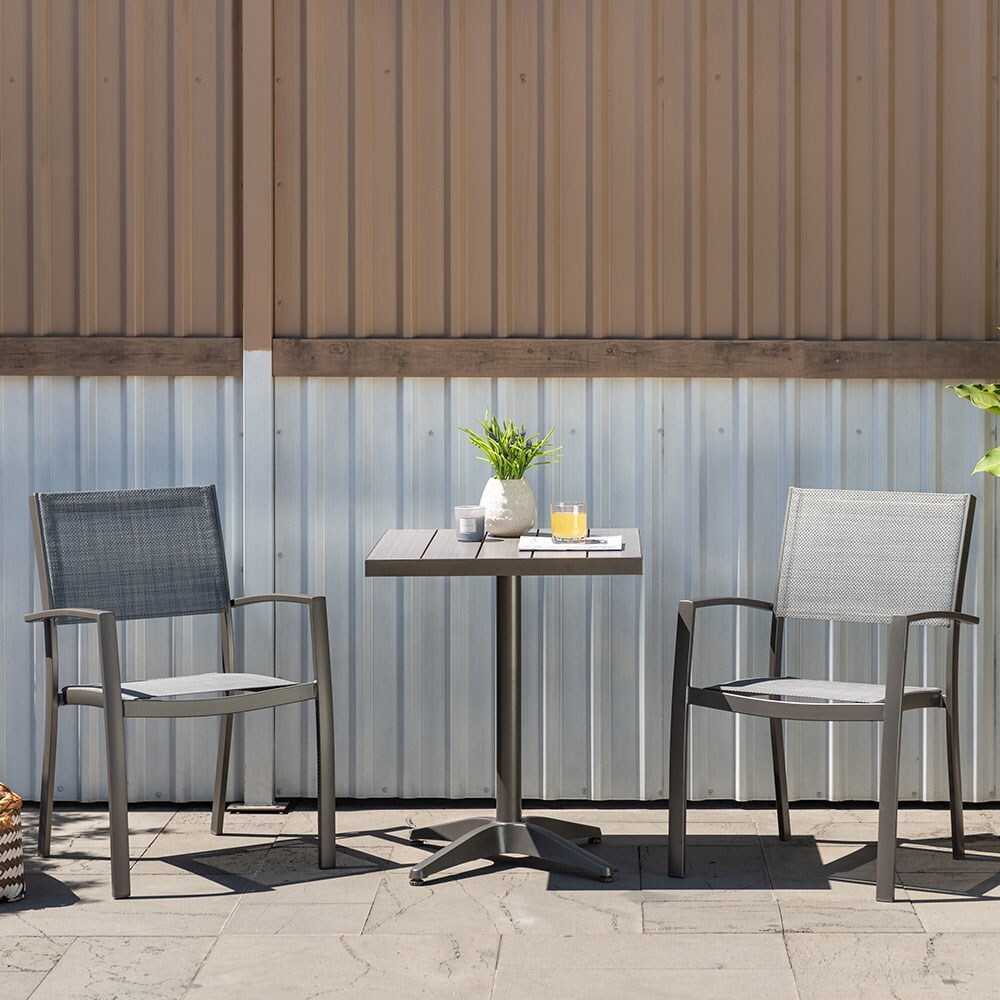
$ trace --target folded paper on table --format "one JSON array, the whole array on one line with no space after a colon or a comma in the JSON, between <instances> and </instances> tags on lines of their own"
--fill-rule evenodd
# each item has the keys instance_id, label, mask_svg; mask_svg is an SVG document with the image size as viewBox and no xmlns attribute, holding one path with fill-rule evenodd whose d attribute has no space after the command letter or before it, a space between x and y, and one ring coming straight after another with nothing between
<instances>
[{"instance_id":1,"label":"folded paper on table","mask_svg":"<svg viewBox=\"0 0 1000 1000\"><path fill-rule=\"evenodd\" d=\"M562 551L623 551L623 535L606 535L596 536L592 535L574 542L557 542L549 535L526 535L519 538L518 551L525 552L537 551L541 552Z\"/></svg>"}]
</instances>

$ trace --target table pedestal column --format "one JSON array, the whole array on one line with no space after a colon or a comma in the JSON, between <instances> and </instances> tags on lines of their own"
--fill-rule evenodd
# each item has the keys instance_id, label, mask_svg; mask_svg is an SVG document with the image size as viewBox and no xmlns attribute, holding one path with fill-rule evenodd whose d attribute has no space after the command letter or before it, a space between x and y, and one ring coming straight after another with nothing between
<instances>
[{"instance_id":1,"label":"table pedestal column","mask_svg":"<svg viewBox=\"0 0 1000 1000\"><path fill-rule=\"evenodd\" d=\"M572 841L599 843L602 835L599 828L546 817L522 817L521 786L522 778L521 755L521 580L519 576L497 577L497 676L496 819L478 818L446 822L411 831L410 841L447 840L453 841L411 869L410 884L418 884L431 875L463 863L508 854L518 854L539 860L548 866L589 874L610 883L614 872L604 861L577 846Z\"/></svg>"}]
</instances>

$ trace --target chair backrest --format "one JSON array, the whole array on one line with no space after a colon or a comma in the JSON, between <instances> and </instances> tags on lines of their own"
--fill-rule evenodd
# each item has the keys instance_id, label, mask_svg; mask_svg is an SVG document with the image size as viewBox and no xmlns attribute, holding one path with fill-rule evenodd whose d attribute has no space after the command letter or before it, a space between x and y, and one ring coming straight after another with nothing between
<instances>
[{"instance_id":1,"label":"chair backrest","mask_svg":"<svg viewBox=\"0 0 1000 1000\"><path fill-rule=\"evenodd\" d=\"M46 607L82 607L113 612L119 620L217 613L229 610L230 596L222 535L214 486L33 495L32 508L43 600Z\"/></svg>"},{"instance_id":2,"label":"chair backrest","mask_svg":"<svg viewBox=\"0 0 1000 1000\"><path fill-rule=\"evenodd\" d=\"M960 611L974 506L971 495L808 489L790 488L779 563L775 614L780 617L862 622L888 622L892 615L939 610ZM946 620L934 620L926 624L948 625Z\"/></svg>"}]
</instances>

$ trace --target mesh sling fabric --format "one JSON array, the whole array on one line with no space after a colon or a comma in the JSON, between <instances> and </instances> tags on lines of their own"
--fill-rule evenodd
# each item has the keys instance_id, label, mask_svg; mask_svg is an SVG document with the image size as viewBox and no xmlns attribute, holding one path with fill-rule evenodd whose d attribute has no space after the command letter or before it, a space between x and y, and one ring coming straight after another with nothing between
<instances>
[{"instance_id":1,"label":"mesh sling fabric","mask_svg":"<svg viewBox=\"0 0 1000 1000\"><path fill-rule=\"evenodd\" d=\"M214 486L36 495L43 558L52 608L81 607L113 612L118 620L165 617L226 612L230 597L221 529Z\"/></svg>"},{"instance_id":2,"label":"mesh sling fabric","mask_svg":"<svg viewBox=\"0 0 1000 1000\"><path fill-rule=\"evenodd\" d=\"M712 686L708 690L718 690L729 693L819 701L862 703L879 703L885 701L885 686L879 684L806 679L787 676L774 678L756 678L732 681ZM939 693L939 688L906 686L904 690L904 695L929 694Z\"/></svg>"},{"instance_id":3,"label":"mesh sling fabric","mask_svg":"<svg viewBox=\"0 0 1000 1000\"><path fill-rule=\"evenodd\" d=\"M948 494L803 489L791 488L789 494L780 559L775 611L778 617L878 623L887 623L893 615L939 610L956 610L969 496ZM948 625L946 620L932 620L925 624Z\"/></svg>"}]
</instances>

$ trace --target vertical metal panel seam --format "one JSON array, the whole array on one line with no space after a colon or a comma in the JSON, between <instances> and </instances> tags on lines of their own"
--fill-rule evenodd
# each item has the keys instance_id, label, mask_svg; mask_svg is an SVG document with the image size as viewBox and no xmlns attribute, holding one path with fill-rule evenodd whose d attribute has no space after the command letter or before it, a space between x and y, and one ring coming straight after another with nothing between
<instances>
[{"instance_id":1,"label":"vertical metal panel seam","mask_svg":"<svg viewBox=\"0 0 1000 1000\"><path fill-rule=\"evenodd\" d=\"M645 290L643 309L643 335L648 338L659 336L662 331L661 304L659 292L660 255L660 234L662 225L660 189L661 169L660 149L661 135L661 105L664 81L659 54L661 9L660 0L650 0L645 26L647 50L648 78L644 92L646 105L645 130L648 136L645 146L644 167L644 206L643 217L645 221L643 228L644 250L643 254Z\"/></svg>"},{"instance_id":2,"label":"vertical metal panel seam","mask_svg":"<svg viewBox=\"0 0 1000 1000\"><path fill-rule=\"evenodd\" d=\"M594 258L594 236L595 224L594 201L595 175L593 152L595 130L594 121L594 20L594 5L597 0L588 0L586 8L587 13L586 34L586 91L585 114L586 146L585 197L586 229L585 241L586 247L585 294L586 298L585 323L587 336L593 336L595 327Z\"/></svg>"},{"instance_id":3,"label":"vertical metal panel seam","mask_svg":"<svg viewBox=\"0 0 1000 1000\"><path fill-rule=\"evenodd\" d=\"M124 10L124 76L126 89L123 105L122 143L125 149L125 200L123 215L124 280L125 294L124 325L126 334L141 335L144 331L144 289L145 265L143 196L144 180L143 102L145 95L143 64L143 21L140 8L130 3Z\"/></svg>"},{"instance_id":4,"label":"vertical metal panel seam","mask_svg":"<svg viewBox=\"0 0 1000 1000\"><path fill-rule=\"evenodd\" d=\"M747 5L742 11L734 6L736 22L733 86L737 111L733 124L735 133L733 145L734 164L734 216L737 236L733 246L734 256L735 293L732 298L733 330L741 340L753 336L753 296L754 292L753 243L754 209L753 196L754 158L754 32L753 5Z\"/></svg>"},{"instance_id":5,"label":"vertical metal panel seam","mask_svg":"<svg viewBox=\"0 0 1000 1000\"><path fill-rule=\"evenodd\" d=\"M537 228L535 236L535 250L537 258L536 278L535 326L541 336L552 336L553 332L549 327L546 310L547 294L551 294L551 282L547 282L547 265L546 238L549 232L546 191L547 161L551 158L547 147L549 139L545 116L546 96L551 85L547 70L546 47L546 6L538 3L535 13L536 35L537 41L534 73L537 79L535 87L536 141L536 172L535 213Z\"/></svg>"},{"instance_id":6,"label":"vertical metal panel seam","mask_svg":"<svg viewBox=\"0 0 1000 1000\"><path fill-rule=\"evenodd\" d=\"M303 242L306 261L302 271L300 296L302 301L306 337L320 336L325 313L325 288L324 243L321 225L324 217L325 201L325 130L321 130L321 108L319 74L321 62L319 51L323 36L323 4L308 4L303 7L304 60L301 69L303 81L303 118L304 166L299 194L302 225L305 230Z\"/></svg>"},{"instance_id":7,"label":"vertical metal panel seam","mask_svg":"<svg viewBox=\"0 0 1000 1000\"><path fill-rule=\"evenodd\" d=\"M782 161L782 197L781 208L784 219L780 240L779 291L782 300L780 328L781 336L795 338L801 337L800 293L801 211L801 89L799 82L801 75L801 0L794 1L787 15L783 39L783 73L780 79L783 109L781 119L783 156Z\"/></svg>"},{"instance_id":8,"label":"vertical metal panel seam","mask_svg":"<svg viewBox=\"0 0 1000 1000\"><path fill-rule=\"evenodd\" d=\"M941 237L944 213L943 198L943 157L944 73L943 38L944 16L944 0L937 0L936 9L934 56L934 121L935 125L934 180L933 202L934 210L933 272L934 308L932 319L933 339L942 339L942 297L940 293L943 270L943 250Z\"/></svg>"},{"instance_id":9,"label":"vertical metal panel seam","mask_svg":"<svg viewBox=\"0 0 1000 1000\"><path fill-rule=\"evenodd\" d=\"M1000 38L1000 22L996 0L987 0L985 43L987 47L986 74L987 84L985 106L986 113L984 152L986 161L984 167L986 209L985 213L985 266L984 287L987 291L985 305L984 339L997 340L997 325L1000 314L998 299L1000 295L1000 276L997 259L1000 240L1000 220L997 216L998 188L998 174L1000 170L1000 150L998 146L998 75L1000 68L998 56L998 42Z\"/></svg>"},{"instance_id":10,"label":"vertical metal panel seam","mask_svg":"<svg viewBox=\"0 0 1000 1000\"><path fill-rule=\"evenodd\" d=\"M347 182L348 192L346 245L344 249L347 257L348 293L348 336L360 336L357 302L358 292L358 240L357 195L358 189L357 172L357 118L358 96L357 73L357 20L355 0L348 0L347 89Z\"/></svg>"},{"instance_id":11,"label":"vertical metal panel seam","mask_svg":"<svg viewBox=\"0 0 1000 1000\"><path fill-rule=\"evenodd\" d=\"M467 174L468 102L466 6L450 0L447 5L445 99L445 157L446 185L445 259L442 265L445 279L445 330L448 336L462 336L466 331L466 253L468 178Z\"/></svg>"},{"instance_id":12,"label":"vertical metal panel seam","mask_svg":"<svg viewBox=\"0 0 1000 1000\"><path fill-rule=\"evenodd\" d=\"M562 64L559 27L559 13L556 5L538 5L538 38L537 73L539 80L537 104L538 110L539 181L537 191L538 216L539 220L538 251L539 290L537 308L539 335L545 337L558 337L560 332L559 313L560 288L558 262L560 248L559 211L560 196L558 179L561 166L559 109L561 102L561 76Z\"/></svg>"},{"instance_id":13,"label":"vertical metal panel seam","mask_svg":"<svg viewBox=\"0 0 1000 1000\"><path fill-rule=\"evenodd\" d=\"M600 66L598 75L600 102L600 132L599 147L601 163L600 170L600 220L601 252L599 256L599 277L601 292L599 322L597 336L606 337L610 335L611 309L610 265L611 259L611 177L612 173L611 142L611 103L608 96L610 85L610 55L612 22L609 0L599 0L601 8L600 47Z\"/></svg>"},{"instance_id":14,"label":"vertical metal panel seam","mask_svg":"<svg viewBox=\"0 0 1000 1000\"><path fill-rule=\"evenodd\" d=\"M192 147L191 123L192 101L192 49L190 0L182 0L173 7L174 60L171 96L174 126L174 167L173 190L175 220L174 227L174 292L177 297L173 334L188 337L192 331Z\"/></svg>"},{"instance_id":15,"label":"vertical metal panel seam","mask_svg":"<svg viewBox=\"0 0 1000 1000\"><path fill-rule=\"evenodd\" d=\"M830 116L828 131L830 138L830 185L831 206L828 232L831 242L830 257L832 268L829 280L832 310L828 323L831 338L837 340L845 338L846 327L846 267L847 245L846 237L847 193L846 155L848 142L846 86L847 62L847 17L846 0L839 0L839 6L831 7L831 48L829 64Z\"/></svg>"},{"instance_id":16,"label":"vertical metal panel seam","mask_svg":"<svg viewBox=\"0 0 1000 1000\"><path fill-rule=\"evenodd\" d=\"M51 193L52 189L51 156L51 36L50 25L51 13L49 0L36 0L29 8L31 27L30 52L31 74L30 99L31 160L32 164L31 177L32 261L31 266L32 332L35 336L51 333L52 293L51 277L52 263Z\"/></svg>"},{"instance_id":17,"label":"vertical metal panel seam","mask_svg":"<svg viewBox=\"0 0 1000 1000\"><path fill-rule=\"evenodd\" d=\"M633 33L633 45L637 54L634 88L634 125L637 147L634 166L632 213L634 222L635 270L634 306L635 330L637 336L648 336L647 310L648 257L646 232L650 214L646 186L648 171L650 135L646 127L648 118L647 107L651 97L652 75L648 27L649 2L641 4L636 15Z\"/></svg>"},{"instance_id":18,"label":"vertical metal panel seam","mask_svg":"<svg viewBox=\"0 0 1000 1000\"><path fill-rule=\"evenodd\" d=\"M513 120L512 110L514 103L512 92L513 82L513 13L511 4L506 4L504 8L502 37L498 31L498 42L501 46L502 62L498 61L498 94L503 94L503 100L498 112L498 138L498 147L496 155L503 163L503 172L497 182L502 185L503 198L498 227L502 227L503 234L502 251L502 282L499 272L497 280L503 297L503 327L497 332L503 336L509 336L516 320L517 310L513 262L516 251L515 235L513 226L515 198L514 191L514 169L512 124Z\"/></svg>"},{"instance_id":19,"label":"vertical metal panel seam","mask_svg":"<svg viewBox=\"0 0 1000 1000\"><path fill-rule=\"evenodd\" d=\"M506 178L502 157L506 146L501 137L502 124L505 119L505 103L502 99L504 88L501 72L503 61L501 49L500 19L498 5L492 4L491 17L490 131L492 152L491 161L491 271L493 279L491 283L491 331L494 336L503 336L506 329L506 269L504 265L506 242L505 235L506 215L506 199L501 197Z\"/></svg>"},{"instance_id":20,"label":"vertical metal panel seam","mask_svg":"<svg viewBox=\"0 0 1000 1000\"><path fill-rule=\"evenodd\" d=\"M423 93L420 83L420 54L418 48L418 31L414 23L414 4L401 4L399 10L398 31L399 73L402 83L397 100L399 159L401 202L397 207L400 222L397 228L398 252L401 263L397 293L400 303L400 336L411 337L420 329L420 272L422 263L420 241L420 153L421 137L417 119Z\"/></svg>"},{"instance_id":21,"label":"vertical metal panel seam","mask_svg":"<svg viewBox=\"0 0 1000 1000\"><path fill-rule=\"evenodd\" d=\"M884 285L890 274L888 267L890 250L888 225L891 218L888 193L892 190L888 170L891 163L892 125L890 118L893 81L891 0L886 0L885 4L871 10L871 30L872 40L869 71L876 105L872 113L871 184L873 205L871 243L871 272L878 277L873 283L871 328L879 339L887 339L891 334L888 324L888 291Z\"/></svg>"},{"instance_id":22,"label":"vertical metal panel seam","mask_svg":"<svg viewBox=\"0 0 1000 1000\"><path fill-rule=\"evenodd\" d=\"M96 12L92 1L75 9L77 22L76 71L77 105L76 141L77 241L76 310L78 330L82 336L96 332L97 323L97 183L97 104L96 29Z\"/></svg>"},{"instance_id":23,"label":"vertical metal panel seam","mask_svg":"<svg viewBox=\"0 0 1000 1000\"><path fill-rule=\"evenodd\" d=\"M701 245L703 229L700 212L696 209L702 200L701 167L701 86L702 64L700 38L700 22L701 4L694 5L691 0L686 0L685 4L684 99L685 108L684 125L684 148L686 153L684 166L685 192L684 204L685 232L685 279L684 283L685 305L684 335L695 338L702 335L703 304L695 291L701 276ZM695 5L700 15L696 18L692 9Z\"/></svg>"}]
</instances>

